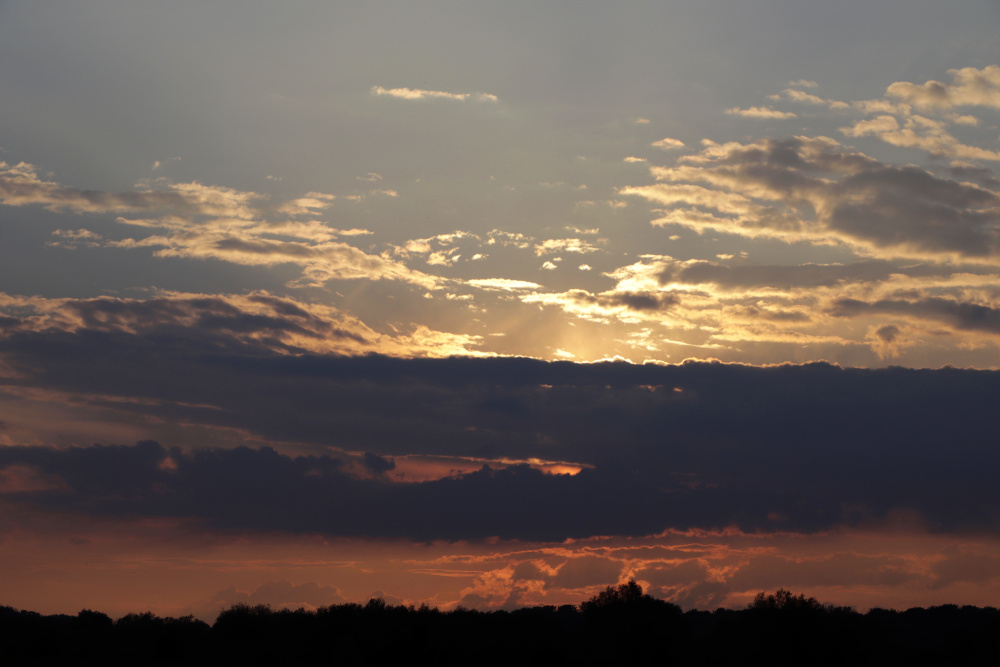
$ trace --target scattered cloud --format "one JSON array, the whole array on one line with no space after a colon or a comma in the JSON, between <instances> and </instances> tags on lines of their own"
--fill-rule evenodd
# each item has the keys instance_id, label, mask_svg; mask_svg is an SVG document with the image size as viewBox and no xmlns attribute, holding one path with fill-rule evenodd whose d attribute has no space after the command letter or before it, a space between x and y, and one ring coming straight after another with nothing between
<instances>
[{"instance_id":1,"label":"scattered cloud","mask_svg":"<svg viewBox=\"0 0 1000 667\"><path fill-rule=\"evenodd\" d=\"M538 256L564 252L580 254L587 254L597 252L601 249L595 244L583 239L571 238L565 238L563 239L547 239L534 245L534 252Z\"/></svg>"},{"instance_id":2,"label":"scattered cloud","mask_svg":"<svg viewBox=\"0 0 1000 667\"><path fill-rule=\"evenodd\" d=\"M945 122L932 119L917 115L909 115L904 118L902 126L894 116L882 115L873 119L857 121L854 125L840 129L845 134L852 137L875 136L888 143L896 146L918 148L926 151L933 156L960 159L999 161L1000 152L963 144L947 131Z\"/></svg>"},{"instance_id":3,"label":"scattered cloud","mask_svg":"<svg viewBox=\"0 0 1000 667\"><path fill-rule=\"evenodd\" d=\"M995 263L1000 256L1000 241L994 231L1000 209L1000 194L972 184L940 178L918 167L889 165L823 137L797 137L793 139L707 145L699 154L687 156L675 167L650 167L659 184L621 188L618 194L640 196L665 208L654 224L684 226L699 232L710 230L752 237L765 236L816 243L839 242L875 256L949 259L957 257Z\"/></svg>"},{"instance_id":4,"label":"scattered cloud","mask_svg":"<svg viewBox=\"0 0 1000 667\"><path fill-rule=\"evenodd\" d=\"M979 106L1000 109L1000 66L993 65L980 69L972 67L947 70L952 78L951 84L930 80L921 85L908 82L897 82L890 85L886 91L886 95L918 108L939 111L948 110L962 106Z\"/></svg>"},{"instance_id":5,"label":"scattered cloud","mask_svg":"<svg viewBox=\"0 0 1000 667\"><path fill-rule=\"evenodd\" d=\"M52 210L68 209L87 213L121 213L116 222L134 228L157 231L150 235L105 242L105 246L125 249L150 248L155 256L215 260L251 266L299 265L303 275L294 285L319 285L334 279L385 279L412 283L428 289L436 289L437 279L382 256L369 254L345 242L334 240L338 235L355 236L364 230L340 231L315 221L305 223L267 222L268 211L260 205L265 198L257 193L197 183L174 183L162 180L141 183L137 191L118 195L96 191L82 191L39 179L34 167L25 163L12 166L0 162L0 203L13 206L39 205ZM330 206L335 195L311 192L276 208L276 213L293 217L316 214ZM79 247L84 239L63 236L57 243ZM135 214L160 216L136 218ZM379 191L395 197L395 191ZM91 237L86 242L95 243L98 239Z\"/></svg>"},{"instance_id":6,"label":"scattered cloud","mask_svg":"<svg viewBox=\"0 0 1000 667\"><path fill-rule=\"evenodd\" d=\"M217 349L238 348L280 354L354 354L377 353L392 355L447 356L454 354L478 355L479 337L434 331L422 325L412 327L412 333L380 334L356 318L333 307L304 302L263 292L254 292L243 295L213 295L164 292L147 299L129 299L106 297L87 299L47 299L40 297L19 297L0 294L0 312L18 313L6 327L7 333L57 331L72 333L87 331L150 337L184 330Z\"/></svg>"}]
</instances>

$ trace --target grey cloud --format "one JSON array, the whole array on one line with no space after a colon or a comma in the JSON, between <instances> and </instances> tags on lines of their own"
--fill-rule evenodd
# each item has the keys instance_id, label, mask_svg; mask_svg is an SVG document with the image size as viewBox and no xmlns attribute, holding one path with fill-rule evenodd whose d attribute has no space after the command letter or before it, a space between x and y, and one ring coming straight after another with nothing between
<instances>
[{"instance_id":1,"label":"grey cloud","mask_svg":"<svg viewBox=\"0 0 1000 667\"><path fill-rule=\"evenodd\" d=\"M579 303L590 304L606 308L611 307L624 307L630 310L641 312L664 310L668 309L679 304L680 300L677 295L668 293L641 292L635 291L607 292L595 295L579 290L575 290L569 293L570 298Z\"/></svg>"},{"instance_id":2,"label":"grey cloud","mask_svg":"<svg viewBox=\"0 0 1000 667\"><path fill-rule=\"evenodd\" d=\"M52 210L66 209L78 212L103 213L121 211L159 211L171 210L189 214L231 216L244 219L254 217L250 203L261 197L255 193L238 191L222 187L205 186L195 182L169 185L160 190L144 189L131 192L119 193L79 189L40 179L34 166L23 162L13 166L0 161L0 203L10 206L40 205Z\"/></svg>"},{"instance_id":3,"label":"grey cloud","mask_svg":"<svg viewBox=\"0 0 1000 667\"><path fill-rule=\"evenodd\" d=\"M357 332L353 332L337 327L335 323L303 310L295 302L266 295L249 295L248 301L266 307L270 312L254 312L244 309L221 297L161 297L141 301L106 298L71 301L64 308L80 317L85 326L94 330L148 331L173 327L191 327L191 332L205 335L228 332L237 336L262 335L268 346L278 346L290 350L299 349L288 341L287 336L298 335L310 338L337 337L363 344L370 342Z\"/></svg>"},{"instance_id":4,"label":"grey cloud","mask_svg":"<svg viewBox=\"0 0 1000 667\"><path fill-rule=\"evenodd\" d=\"M775 310L767 310L759 308L755 306L746 306L736 309L736 310L750 317L775 322L793 323L794 322L808 322L812 320L810 316L802 312L797 311Z\"/></svg>"},{"instance_id":5,"label":"grey cloud","mask_svg":"<svg viewBox=\"0 0 1000 667\"><path fill-rule=\"evenodd\" d=\"M1000 181L992 170L985 168L959 165L950 167L949 171L955 178L975 181L988 188L996 189L1000 188Z\"/></svg>"},{"instance_id":6,"label":"grey cloud","mask_svg":"<svg viewBox=\"0 0 1000 667\"><path fill-rule=\"evenodd\" d=\"M195 443L77 448L7 447L0 449L0 467L24 465L64 484L7 496L7 501L44 509L110 516L181 516L199 519L219 529L442 539L506 538L552 540L594 535L646 535L672 528L737 526L746 530L818 530L883 521L897 511L914 512L932 530L1000 531L1000 493L992 476L1000 462L995 446L995 396L1000 395L1000 373L984 371L849 370L823 364L771 367L689 363L677 366L551 363L522 359L393 359L381 357L277 356L237 345L207 353L162 333L149 339L113 332L17 334L0 342L5 361L31 373L33 386L54 390L130 396L144 400L116 405L117 411L236 429L320 452L296 458L270 449L199 449ZM591 466L575 476L548 475L528 466L488 467L456 477L400 485L378 476L359 480L331 449L370 452L369 463L409 454L574 461ZM510 403L528 409L498 410L491 406Z\"/></svg>"},{"instance_id":7,"label":"grey cloud","mask_svg":"<svg viewBox=\"0 0 1000 667\"><path fill-rule=\"evenodd\" d=\"M365 452L363 461L365 466L374 473L383 473L395 469L395 463L392 459L383 457L380 456L371 452Z\"/></svg>"},{"instance_id":8,"label":"grey cloud","mask_svg":"<svg viewBox=\"0 0 1000 667\"><path fill-rule=\"evenodd\" d=\"M939 298L925 298L912 301L897 299L885 299L872 302L867 302L855 299L842 299L835 302L831 311L833 315L847 317L868 314L883 314L907 316L944 322L960 330L993 333L1000 333L1000 309L973 303L968 303Z\"/></svg>"},{"instance_id":9,"label":"grey cloud","mask_svg":"<svg viewBox=\"0 0 1000 667\"><path fill-rule=\"evenodd\" d=\"M847 233L856 238L870 240L881 246L909 245L917 249L935 252L953 251L969 257L993 256L1000 252L1000 237L996 228L1000 220L1000 198L993 192L953 181L940 179L916 167L886 167L852 175L841 182L839 188L845 196L834 203L828 220L831 228Z\"/></svg>"},{"instance_id":10,"label":"grey cloud","mask_svg":"<svg viewBox=\"0 0 1000 667\"><path fill-rule=\"evenodd\" d=\"M746 212L735 218L717 218L706 222L696 215L687 223L682 215L667 215L657 224L706 224L722 231L752 235L763 231L778 236L828 238L832 235L878 249L894 249L902 254L957 254L973 258L994 258L1000 254L1000 195L977 185L941 178L917 167L887 165L845 148L831 139L799 137L785 140L765 140L746 145L708 146L701 155L688 157L680 166L669 168L653 167L652 172L659 180L674 183L702 183L747 198ZM655 201L663 195L651 188L627 190Z\"/></svg>"},{"instance_id":11,"label":"grey cloud","mask_svg":"<svg viewBox=\"0 0 1000 667\"><path fill-rule=\"evenodd\" d=\"M901 332L899 328L894 325L886 325L879 328L876 332L877 337L885 343L890 344L897 339Z\"/></svg>"}]
</instances>

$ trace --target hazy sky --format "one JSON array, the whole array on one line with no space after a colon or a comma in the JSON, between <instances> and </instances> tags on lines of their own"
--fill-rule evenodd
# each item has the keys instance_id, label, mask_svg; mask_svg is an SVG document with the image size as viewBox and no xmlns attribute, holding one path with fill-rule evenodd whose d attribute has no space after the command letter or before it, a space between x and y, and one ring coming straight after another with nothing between
<instances>
[{"instance_id":1,"label":"hazy sky","mask_svg":"<svg viewBox=\"0 0 1000 667\"><path fill-rule=\"evenodd\" d=\"M845 604L987 603L1000 589L1000 502L985 471L995 470L1000 341L1000 3L970 0L959 9L931 1L553 2L29 2L0 1L0 555L17 577L0 580L0 604L72 612L83 606L204 615L240 599L315 606L382 592L392 600L481 607L578 601L609 583L635 576L658 595L689 605L739 604L761 588L794 587Z\"/></svg>"}]
</instances>

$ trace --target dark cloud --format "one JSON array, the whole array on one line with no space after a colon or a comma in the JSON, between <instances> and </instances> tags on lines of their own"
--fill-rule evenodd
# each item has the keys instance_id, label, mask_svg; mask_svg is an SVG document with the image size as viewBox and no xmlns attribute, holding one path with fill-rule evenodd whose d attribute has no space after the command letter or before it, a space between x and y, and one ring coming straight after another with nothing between
<instances>
[{"instance_id":1,"label":"dark cloud","mask_svg":"<svg viewBox=\"0 0 1000 667\"><path fill-rule=\"evenodd\" d=\"M572 290L566 294L572 300L581 304L594 305L605 308L622 307L636 311L652 311L669 308L681 302L676 294L666 293L634 291L606 292L598 294L591 294L582 290Z\"/></svg>"},{"instance_id":2,"label":"dark cloud","mask_svg":"<svg viewBox=\"0 0 1000 667\"><path fill-rule=\"evenodd\" d=\"M371 452L365 452L364 457L364 466L374 473L383 473L395 469L395 462L391 459L382 457Z\"/></svg>"},{"instance_id":3,"label":"dark cloud","mask_svg":"<svg viewBox=\"0 0 1000 667\"><path fill-rule=\"evenodd\" d=\"M516 358L409 359L309 354L281 342L280 333L330 332L330 325L295 302L252 294L264 311L256 313L214 297L139 302L102 299L73 303L74 315L92 326L74 331L34 325L0 336L1 386L14 393L27 389L80 410L98 407L107 418L173 436L171 441L61 449L11 446L0 448L0 467L8 471L7 501L60 511L116 516L176 516L193 518L220 529L439 539L507 538L552 540L597 535L645 535L671 528L738 526L748 530L823 530L839 524L868 524L906 510L935 530L997 530L1000 525L1000 491L991 476L1000 461L995 443L995 397L1000 395L1000 372L959 370L845 369L823 363L762 367L700 362L669 366L616 363L581 364ZM1000 320L995 309L937 299L837 302L835 315L893 314L947 319L959 327L995 331ZM496 461L469 474L423 482L393 483L386 474L401 456L439 456ZM279 443L287 449L211 449L159 424L243 434L251 441ZM575 476L558 476L509 461L574 462L584 469ZM891 344L901 335L897 325L885 325L874 336Z\"/></svg>"},{"instance_id":4,"label":"dark cloud","mask_svg":"<svg viewBox=\"0 0 1000 667\"><path fill-rule=\"evenodd\" d=\"M385 467L392 455L423 454L574 461L592 465L575 476L548 475L526 465L490 467L456 477L409 484L353 477L341 458L325 455L291 457L269 448L232 450L166 447L154 443L78 448L7 447L0 450L0 466L30 466L40 475L64 481L36 491L7 495L8 500L54 510L118 516L191 516L219 529L442 539L508 538L554 540L598 534L644 535L672 528L739 526L747 530L817 530L882 521L902 511L915 513L931 530L1000 530L1000 493L992 474L1000 463L995 443L995 397L1000 394L1000 374L988 371L843 369L825 364L769 367L693 363L676 366L550 363L524 359L399 360L380 357L266 357L231 353L203 359L170 355L124 389L135 394L215 404L223 409L187 412L192 417L292 442L366 452L369 466ZM119 391L136 362L135 339L89 340L89 372L96 372L109 352L127 364L96 378L68 365L87 357L67 352L43 377L52 387L86 386ZM529 406L527 410L495 410L490 400ZM48 359L42 344L31 359ZM156 415L148 402L134 409Z\"/></svg>"},{"instance_id":5,"label":"dark cloud","mask_svg":"<svg viewBox=\"0 0 1000 667\"><path fill-rule=\"evenodd\" d=\"M986 168L969 166L953 166L948 170L955 178L975 181L986 187L996 189L1000 189L1000 181L992 170Z\"/></svg>"},{"instance_id":6,"label":"dark cloud","mask_svg":"<svg viewBox=\"0 0 1000 667\"><path fill-rule=\"evenodd\" d=\"M611 308L624 307L629 310L641 312L651 312L661 310L666 310L680 303L680 299L676 294L659 292L630 291L608 292L597 294L592 294L583 290L573 290L567 293L567 298L579 304L591 305L603 308Z\"/></svg>"},{"instance_id":7,"label":"dark cloud","mask_svg":"<svg viewBox=\"0 0 1000 667\"><path fill-rule=\"evenodd\" d=\"M912 301L896 299L887 299L870 302L853 299L842 299L835 302L831 311L834 315L847 317L868 314L879 314L900 315L944 322L960 330L1000 333L1000 310L979 304L961 302L939 298L925 298Z\"/></svg>"},{"instance_id":8,"label":"dark cloud","mask_svg":"<svg viewBox=\"0 0 1000 667\"><path fill-rule=\"evenodd\" d=\"M879 328L876 332L876 336L885 343L890 344L894 342L901 333L899 328L894 325L886 325Z\"/></svg>"},{"instance_id":9,"label":"dark cloud","mask_svg":"<svg viewBox=\"0 0 1000 667\"><path fill-rule=\"evenodd\" d=\"M140 301L103 298L69 301L66 306L67 311L79 317L87 328L108 331L115 330L136 331L186 327L194 334L208 336L215 332L224 332L237 335L264 335L269 344L292 348L281 343L290 335L318 338L334 335L363 343L368 342L359 334L338 329L335 323L307 312L290 300L259 294L247 296L247 301L266 307L270 312L250 312L221 297L155 298Z\"/></svg>"},{"instance_id":10,"label":"dark cloud","mask_svg":"<svg viewBox=\"0 0 1000 667\"><path fill-rule=\"evenodd\" d=\"M916 167L885 166L849 176L842 181L828 221L831 228L884 247L905 245L931 252L954 251L969 257L995 256L1000 250L996 228L999 219L997 211L1000 201L994 192L957 182L938 178Z\"/></svg>"}]
</instances>

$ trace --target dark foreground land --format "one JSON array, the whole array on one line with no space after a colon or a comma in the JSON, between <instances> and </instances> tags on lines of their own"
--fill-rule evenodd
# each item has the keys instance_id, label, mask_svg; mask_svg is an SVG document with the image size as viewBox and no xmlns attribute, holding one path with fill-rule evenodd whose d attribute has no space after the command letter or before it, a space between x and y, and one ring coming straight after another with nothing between
<instances>
[{"instance_id":1,"label":"dark foreground land","mask_svg":"<svg viewBox=\"0 0 1000 667\"><path fill-rule=\"evenodd\" d=\"M192 618L160 618L150 613L130 614L115 621L101 613L84 610L75 616L39 614L0 606L1 661L7 665L520 665L659 665L682 664L727 665L885 665L908 664L961 665L997 664L1000 659L1000 610L949 605L900 612L874 609L863 615L849 608L828 606L781 590L772 595L760 594L746 610L683 611L677 606L645 595L634 582L613 587L579 606L525 608L509 612L451 611L388 605L376 598L366 605L342 604L307 612L238 605L223 612L212 626Z\"/></svg>"}]
</instances>

